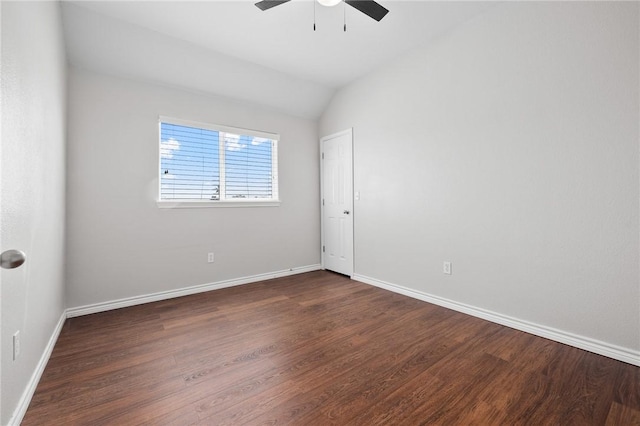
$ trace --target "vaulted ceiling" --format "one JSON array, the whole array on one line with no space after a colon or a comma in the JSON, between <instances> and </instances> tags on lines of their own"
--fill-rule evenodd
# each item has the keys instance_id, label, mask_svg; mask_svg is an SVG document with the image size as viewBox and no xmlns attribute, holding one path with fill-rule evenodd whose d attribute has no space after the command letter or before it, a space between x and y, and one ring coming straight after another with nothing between
<instances>
[{"instance_id":1,"label":"vaulted ceiling","mask_svg":"<svg viewBox=\"0 0 640 426\"><path fill-rule=\"evenodd\" d=\"M381 21L377 22L349 6L324 7L309 0L295 0L264 12L255 7L252 0L230 1L107 1L63 2L63 21L69 58L72 65L104 73L149 81L262 105L294 115L312 119L318 118L337 89L387 63L407 51L425 44L495 4L491 2L453 2L377 0L391 12ZM342 30L346 16L347 32ZM313 31L314 12L316 27Z\"/></svg>"}]
</instances>

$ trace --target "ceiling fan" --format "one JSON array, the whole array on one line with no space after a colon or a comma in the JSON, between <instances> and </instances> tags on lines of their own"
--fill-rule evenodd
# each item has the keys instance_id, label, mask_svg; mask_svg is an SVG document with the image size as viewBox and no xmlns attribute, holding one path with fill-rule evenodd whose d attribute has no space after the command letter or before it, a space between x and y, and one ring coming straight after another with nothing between
<instances>
[{"instance_id":1,"label":"ceiling fan","mask_svg":"<svg viewBox=\"0 0 640 426\"><path fill-rule=\"evenodd\" d=\"M343 1L347 4L351 6L375 20L379 21L390 11L373 0L316 0L321 4L325 6L335 6ZM290 1L291 0L262 0L254 4L263 11L264 11Z\"/></svg>"}]
</instances>

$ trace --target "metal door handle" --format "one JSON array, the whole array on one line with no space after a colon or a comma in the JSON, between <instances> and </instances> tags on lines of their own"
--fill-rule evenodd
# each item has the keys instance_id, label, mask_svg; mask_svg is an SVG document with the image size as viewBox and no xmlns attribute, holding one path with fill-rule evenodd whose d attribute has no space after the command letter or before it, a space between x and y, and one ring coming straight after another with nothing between
<instances>
[{"instance_id":1,"label":"metal door handle","mask_svg":"<svg viewBox=\"0 0 640 426\"><path fill-rule=\"evenodd\" d=\"M344 210L344 212L343 213L347 215L351 213L350 212L349 210Z\"/></svg>"},{"instance_id":2,"label":"metal door handle","mask_svg":"<svg viewBox=\"0 0 640 426\"><path fill-rule=\"evenodd\" d=\"M20 266L25 262L26 258L26 254L19 250L8 250L0 254L0 267L6 269L11 269L16 268Z\"/></svg>"}]
</instances>

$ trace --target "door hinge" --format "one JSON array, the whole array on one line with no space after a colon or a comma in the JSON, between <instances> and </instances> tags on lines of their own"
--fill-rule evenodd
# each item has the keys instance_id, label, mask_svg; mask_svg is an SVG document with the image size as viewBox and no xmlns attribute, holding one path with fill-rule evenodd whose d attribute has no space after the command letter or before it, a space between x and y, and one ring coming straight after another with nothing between
<instances>
[{"instance_id":1,"label":"door hinge","mask_svg":"<svg viewBox=\"0 0 640 426\"><path fill-rule=\"evenodd\" d=\"M325 250L325 246L323 244L323 248L322 249L324 254Z\"/></svg>"},{"instance_id":2,"label":"door hinge","mask_svg":"<svg viewBox=\"0 0 640 426\"><path fill-rule=\"evenodd\" d=\"M322 159L324 159L324 153L322 153Z\"/></svg>"},{"instance_id":3,"label":"door hinge","mask_svg":"<svg viewBox=\"0 0 640 426\"><path fill-rule=\"evenodd\" d=\"M325 201L323 198L322 200L322 204L324 207L325 203Z\"/></svg>"}]
</instances>

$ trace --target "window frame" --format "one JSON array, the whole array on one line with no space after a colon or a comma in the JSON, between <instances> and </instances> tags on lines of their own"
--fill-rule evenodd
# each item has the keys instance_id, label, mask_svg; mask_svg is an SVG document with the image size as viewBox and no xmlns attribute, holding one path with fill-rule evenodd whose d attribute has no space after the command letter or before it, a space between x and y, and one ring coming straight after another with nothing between
<instances>
[{"instance_id":1,"label":"window frame","mask_svg":"<svg viewBox=\"0 0 640 426\"><path fill-rule=\"evenodd\" d=\"M156 203L159 208L195 208L228 207L275 207L280 205L278 156L279 134L255 130L182 119L165 116L158 116L158 140L157 144L158 156L157 174L158 182ZM273 197L268 199L221 199L226 182L222 182L225 175L225 146L224 139L220 138L218 142L220 174L220 192L221 198L217 200L199 200L161 199L162 173L162 123L208 130L223 133L229 133L269 139L273 141L272 152L272 191Z\"/></svg>"}]
</instances>

